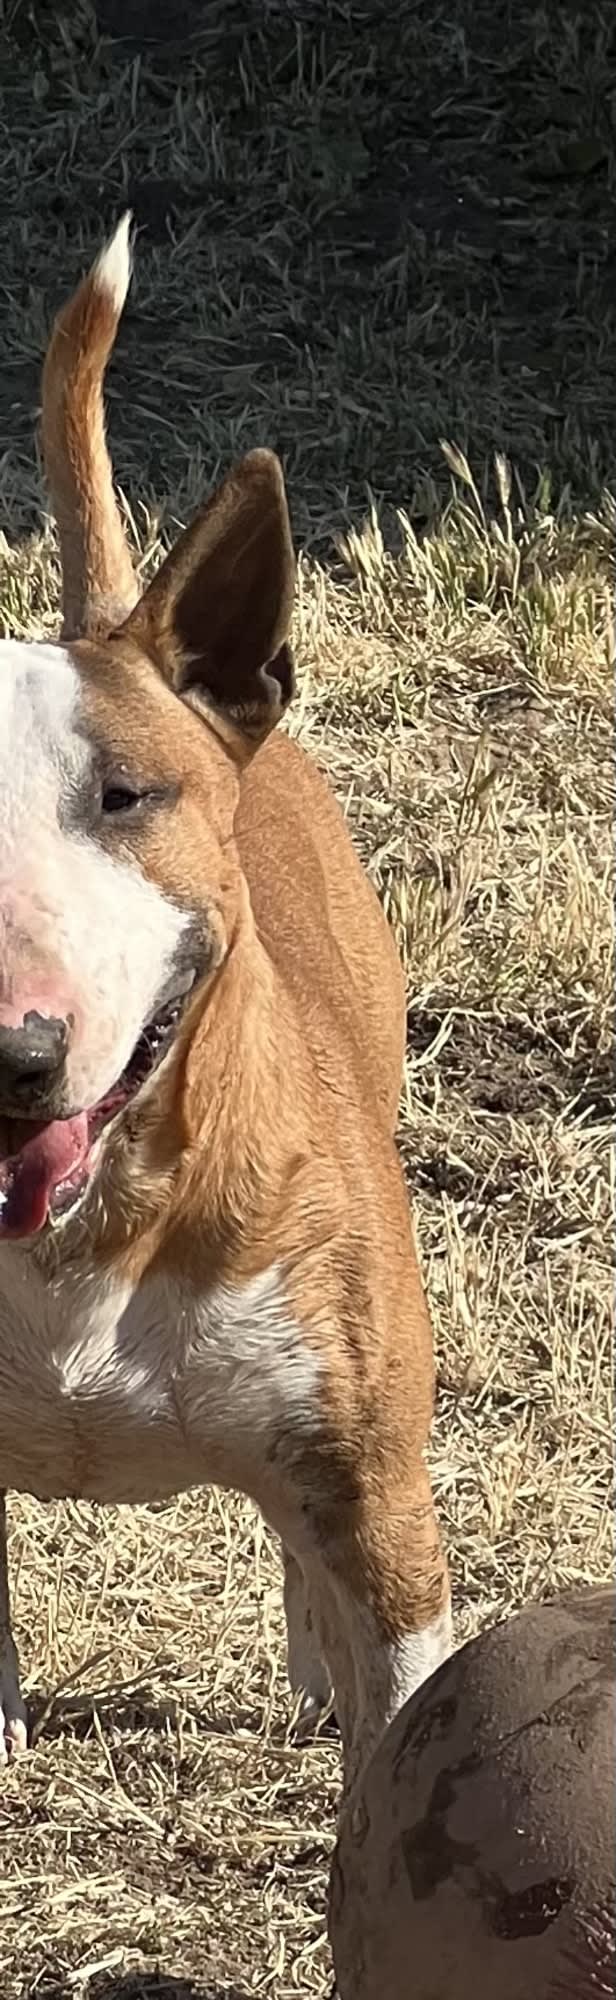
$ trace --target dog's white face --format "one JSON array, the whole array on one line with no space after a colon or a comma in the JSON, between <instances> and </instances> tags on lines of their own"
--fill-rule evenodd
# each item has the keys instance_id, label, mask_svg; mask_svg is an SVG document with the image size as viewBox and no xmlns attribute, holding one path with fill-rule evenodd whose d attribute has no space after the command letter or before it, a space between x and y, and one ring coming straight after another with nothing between
<instances>
[{"instance_id":1,"label":"dog's white face","mask_svg":"<svg viewBox=\"0 0 616 2000\"><path fill-rule=\"evenodd\" d=\"M87 1176L88 1155L100 1132L143 1083L175 1026L193 981L220 952L222 940L203 905L203 892L188 883L160 885L143 825L148 814L172 839L180 789L154 756L150 768L135 745L128 703L126 755L117 756L114 740L123 745L123 701L96 702L96 688L63 646L7 642L0 643L0 1236L34 1234L55 1208L69 1208ZM152 713L163 704L163 730L180 706L153 675ZM145 788L145 800L134 802L134 786Z\"/></svg>"},{"instance_id":2,"label":"dog's white face","mask_svg":"<svg viewBox=\"0 0 616 2000\"><path fill-rule=\"evenodd\" d=\"M110 1089L130 1058L141 1030L155 1011L170 979L188 917L145 878L118 838L115 852L103 846L105 823L111 824L113 772L99 774L77 669L63 647L7 642L0 644L0 1027L19 1027L29 1011L73 1023L65 1068L66 1110L92 1105ZM113 816L119 831L121 806Z\"/></svg>"}]
</instances>

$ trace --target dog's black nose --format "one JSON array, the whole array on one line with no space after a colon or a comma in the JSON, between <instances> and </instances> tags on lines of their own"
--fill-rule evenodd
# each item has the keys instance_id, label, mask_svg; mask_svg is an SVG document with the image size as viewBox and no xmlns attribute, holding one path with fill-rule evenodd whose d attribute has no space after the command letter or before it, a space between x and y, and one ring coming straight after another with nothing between
<instances>
[{"instance_id":1,"label":"dog's black nose","mask_svg":"<svg viewBox=\"0 0 616 2000\"><path fill-rule=\"evenodd\" d=\"M47 1103L56 1091L65 1061L68 1047L69 1023L62 1019L44 1016L30 1010L24 1017L23 1023L17 1028L0 1025L0 1113L11 1116L44 1114Z\"/></svg>"}]
</instances>

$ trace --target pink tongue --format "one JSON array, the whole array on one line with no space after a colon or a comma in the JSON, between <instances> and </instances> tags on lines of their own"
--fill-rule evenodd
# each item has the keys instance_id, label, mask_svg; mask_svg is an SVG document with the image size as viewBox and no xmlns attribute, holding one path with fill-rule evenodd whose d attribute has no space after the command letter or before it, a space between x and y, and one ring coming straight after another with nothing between
<instances>
[{"instance_id":1,"label":"pink tongue","mask_svg":"<svg viewBox=\"0 0 616 2000\"><path fill-rule=\"evenodd\" d=\"M0 1162L0 1236L28 1236L37 1232L46 1221L53 1195L63 1183L70 1180L87 1156L89 1140L87 1114L84 1112L72 1118L40 1125L11 1120L10 1133L11 1156Z\"/></svg>"}]
</instances>

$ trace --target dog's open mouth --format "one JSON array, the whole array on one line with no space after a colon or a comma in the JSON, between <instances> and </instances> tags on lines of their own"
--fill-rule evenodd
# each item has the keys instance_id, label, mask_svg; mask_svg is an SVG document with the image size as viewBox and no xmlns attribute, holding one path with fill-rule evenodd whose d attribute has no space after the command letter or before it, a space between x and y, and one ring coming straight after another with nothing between
<instances>
[{"instance_id":1,"label":"dog's open mouth","mask_svg":"<svg viewBox=\"0 0 616 2000\"><path fill-rule=\"evenodd\" d=\"M169 1003L144 1030L120 1079L95 1106L64 1119L41 1121L0 1117L0 1238L26 1238L38 1233L47 1221L62 1218L81 1201L92 1173L94 1145L105 1127L123 1111L156 1069L172 1042L188 996L186 992Z\"/></svg>"}]
</instances>

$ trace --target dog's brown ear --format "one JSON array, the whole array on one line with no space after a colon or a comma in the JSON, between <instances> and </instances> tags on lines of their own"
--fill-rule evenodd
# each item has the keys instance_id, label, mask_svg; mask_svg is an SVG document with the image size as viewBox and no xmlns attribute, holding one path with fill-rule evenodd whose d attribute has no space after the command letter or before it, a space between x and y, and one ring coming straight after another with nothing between
<instances>
[{"instance_id":1,"label":"dog's brown ear","mask_svg":"<svg viewBox=\"0 0 616 2000\"><path fill-rule=\"evenodd\" d=\"M292 662L287 643L294 593L295 563L282 470L274 453L257 449L239 463L181 537L138 604L114 637L128 638L150 657L178 693L197 705L200 698L249 737L259 739L274 726L294 692Z\"/></svg>"}]
</instances>

